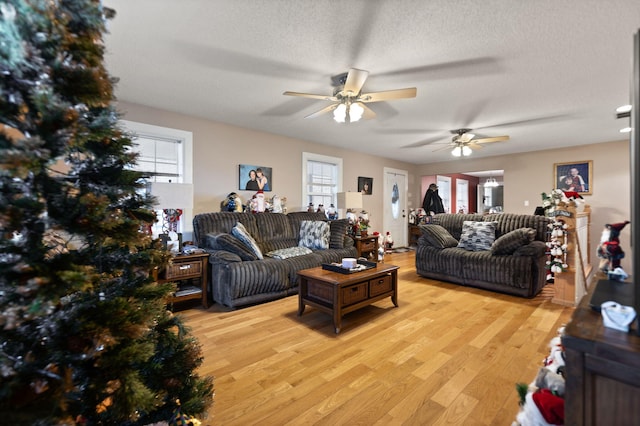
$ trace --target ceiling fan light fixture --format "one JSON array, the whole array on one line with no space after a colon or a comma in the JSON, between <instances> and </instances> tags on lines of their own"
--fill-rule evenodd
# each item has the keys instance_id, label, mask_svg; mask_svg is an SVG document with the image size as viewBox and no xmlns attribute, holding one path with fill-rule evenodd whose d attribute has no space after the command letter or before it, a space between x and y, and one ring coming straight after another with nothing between
<instances>
[{"instance_id":1,"label":"ceiling fan light fixture","mask_svg":"<svg viewBox=\"0 0 640 426\"><path fill-rule=\"evenodd\" d=\"M464 156L468 156L472 153L472 149L469 146L465 145L461 149L463 157Z\"/></svg>"},{"instance_id":2,"label":"ceiling fan light fixture","mask_svg":"<svg viewBox=\"0 0 640 426\"><path fill-rule=\"evenodd\" d=\"M354 103L350 105L349 110L350 122L354 122L359 121L362 117L364 112L364 108L358 103Z\"/></svg>"},{"instance_id":3,"label":"ceiling fan light fixture","mask_svg":"<svg viewBox=\"0 0 640 426\"><path fill-rule=\"evenodd\" d=\"M341 104L337 106L334 110L333 115L334 120L339 123L344 123L346 120L346 115L347 109L345 104L341 103Z\"/></svg>"},{"instance_id":4,"label":"ceiling fan light fixture","mask_svg":"<svg viewBox=\"0 0 640 426\"><path fill-rule=\"evenodd\" d=\"M495 178L491 177L487 179L485 183L485 187L495 187L499 186L499 185Z\"/></svg>"},{"instance_id":5,"label":"ceiling fan light fixture","mask_svg":"<svg viewBox=\"0 0 640 426\"><path fill-rule=\"evenodd\" d=\"M459 146L455 146L451 152L451 154L455 157L460 157L462 154L462 148Z\"/></svg>"}]
</instances>

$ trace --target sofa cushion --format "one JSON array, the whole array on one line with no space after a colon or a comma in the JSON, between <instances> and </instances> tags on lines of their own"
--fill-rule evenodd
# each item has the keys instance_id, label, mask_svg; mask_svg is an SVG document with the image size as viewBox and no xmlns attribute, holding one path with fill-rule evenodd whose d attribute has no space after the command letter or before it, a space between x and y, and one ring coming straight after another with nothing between
<instances>
[{"instance_id":1,"label":"sofa cushion","mask_svg":"<svg viewBox=\"0 0 640 426\"><path fill-rule=\"evenodd\" d=\"M276 250L266 253L266 256L281 259L285 259L293 257L300 256L312 253L312 250L306 247L302 247L298 246L299 247L292 247L281 249Z\"/></svg>"},{"instance_id":2,"label":"sofa cushion","mask_svg":"<svg viewBox=\"0 0 640 426\"><path fill-rule=\"evenodd\" d=\"M242 223L238 222L232 229L231 233L250 249L255 255L259 259L263 259L262 253L256 241L246 229Z\"/></svg>"},{"instance_id":3,"label":"sofa cushion","mask_svg":"<svg viewBox=\"0 0 640 426\"><path fill-rule=\"evenodd\" d=\"M457 247L458 241L443 227L439 225L431 224L425 225L419 225L419 227L422 231L423 237L428 241L431 246L442 249L445 248Z\"/></svg>"},{"instance_id":4,"label":"sofa cushion","mask_svg":"<svg viewBox=\"0 0 640 426\"><path fill-rule=\"evenodd\" d=\"M486 222L464 221L460 240L458 243L457 247L472 251L477 251L490 250L495 238L496 222Z\"/></svg>"},{"instance_id":5,"label":"sofa cushion","mask_svg":"<svg viewBox=\"0 0 640 426\"><path fill-rule=\"evenodd\" d=\"M245 244L233 235L226 233L209 233L207 236L207 246L216 250L224 250L238 255L242 260L249 261L258 259L254 252L248 248Z\"/></svg>"},{"instance_id":6,"label":"sofa cushion","mask_svg":"<svg viewBox=\"0 0 640 426\"><path fill-rule=\"evenodd\" d=\"M305 220L301 222L300 229L300 233L299 246L311 249L328 249L329 247L330 227L328 222L322 221L307 221Z\"/></svg>"},{"instance_id":7,"label":"sofa cushion","mask_svg":"<svg viewBox=\"0 0 640 426\"><path fill-rule=\"evenodd\" d=\"M329 222L330 226L330 235L329 248L334 249L340 249L344 248L344 243L345 237L349 223L348 219L339 219L337 220L333 220Z\"/></svg>"},{"instance_id":8,"label":"sofa cushion","mask_svg":"<svg viewBox=\"0 0 640 426\"><path fill-rule=\"evenodd\" d=\"M532 228L520 228L511 231L497 238L491 247L492 254L497 255L511 255L520 247L528 244L534 240L537 232Z\"/></svg>"}]
</instances>

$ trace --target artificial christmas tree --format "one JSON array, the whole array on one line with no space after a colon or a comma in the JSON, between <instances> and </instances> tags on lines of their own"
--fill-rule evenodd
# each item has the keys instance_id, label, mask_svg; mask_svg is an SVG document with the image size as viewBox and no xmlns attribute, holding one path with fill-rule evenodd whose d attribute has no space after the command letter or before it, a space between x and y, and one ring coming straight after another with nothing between
<instances>
[{"instance_id":1,"label":"artificial christmas tree","mask_svg":"<svg viewBox=\"0 0 640 426\"><path fill-rule=\"evenodd\" d=\"M113 107L113 82L104 67L102 38L106 16L114 14L97 0L21 1L0 1L0 222L0 417L7 424L143 424L170 419L181 401L181 411L190 415L204 413L213 396L213 382L194 373L202 361L200 347L179 319L166 310L165 299L174 286L155 284L150 272L167 261L167 255L145 231L153 220L152 199L144 194L142 176L133 170L136 156L131 149L133 141L117 128L118 115Z\"/></svg>"}]
</instances>

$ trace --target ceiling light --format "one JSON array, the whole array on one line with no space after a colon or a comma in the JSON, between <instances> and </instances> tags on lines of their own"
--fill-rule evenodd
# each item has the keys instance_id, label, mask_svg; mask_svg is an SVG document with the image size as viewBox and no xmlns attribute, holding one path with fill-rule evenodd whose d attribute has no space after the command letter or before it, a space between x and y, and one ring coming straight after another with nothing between
<instances>
[{"instance_id":1,"label":"ceiling light","mask_svg":"<svg viewBox=\"0 0 640 426\"><path fill-rule=\"evenodd\" d=\"M632 128L630 127L627 127L620 129L619 133L628 133L632 131Z\"/></svg>"},{"instance_id":2,"label":"ceiling light","mask_svg":"<svg viewBox=\"0 0 640 426\"><path fill-rule=\"evenodd\" d=\"M616 118L620 119L621 118L625 118L630 117L630 112L632 109L632 105L625 105L618 107L616 110Z\"/></svg>"},{"instance_id":3,"label":"ceiling light","mask_svg":"<svg viewBox=\"0 0 640 426\"><path fill-rule=\"evenodd\" d=\"M364 112L364 108L360 104L356 102L357 103L342 103L337 106L334 110L333 115L336 122L342 123L349 122L349 123L358 121L361 119Z\"/></svg>"},{"instance_id":4,"label":"ceiling light","mask_svg":"<svg viewBox=\"0 0 640 426\"><path fill-rule=\"evenodd\" d=\"M454 147L452 151L451 152L452 155L456 157L465 156L469 156L472 152L471 148L469 146L465 145L459 145L455 147Z\"/></svg>"},{"instance_id":5,"label":"ceiling light","mask_svg":"<svg viewBox=\"0 0 640 426\"><path fill-rule=\"evenodd\" d=\"M485 187L495 187L499 186L499 184L496 180L495 178L491 177L487 179L485 183Z\"/></svg>"}]
</instances>

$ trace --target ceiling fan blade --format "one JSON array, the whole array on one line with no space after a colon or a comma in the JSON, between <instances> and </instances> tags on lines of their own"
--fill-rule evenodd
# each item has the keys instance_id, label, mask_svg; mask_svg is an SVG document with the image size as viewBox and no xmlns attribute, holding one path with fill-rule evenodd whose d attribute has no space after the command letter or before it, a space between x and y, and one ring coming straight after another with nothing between
<instances>
[{"instance_id":1,"label":"ceiling fan blade","mask_svg":"<svg viewBox=\"0 0 640 426\"><path fill-rule=\"evenodd\" d=\"M293 96L303 97L307 98L325 100L334 101L338 101L338 99L333 96L304 93L299 92L285 91L282 95Z\"/></svg>"},{"instance_id":2,"label":"ceiling fan blade","mask_svg":"<svg viewBox=\"0 0 640 426\"><path fill-rule=\"evenodd\" d=\"M396 99L415 98L418 90L414 87L412 88L408 88L392 90L362 94L359 99L362 102L376 102Z\"/></svg>"},{"instance_id":3,"label":"ceiling fan blade","mask_svg":"<svg viewBox=\"0 0 640 426\"><path fill-rule=\"evenodd\" d=\"M346 95L350 94L353 96L357 96L360 92L370 72L353 68L349 70L344 86L343 90L343 94Z\"/></svg>"},{"instance_id":4,"label":"ceiling fan blade","mask_svg":"<svg viewBox=\"0 0 640 426\"><path fill-rule=\"evenodd\" d=\"M475 134L471 133L464 133L462 134L461 134L457 141L460 142L466 143L471 141L475 136Z\"/></svg>"},{"instance_id":5,"label":"ceiling fan blade","mask_svg":"<svg viewBox=\"0 0 640 426\"><path fill-rule=\"evenodd\" d=\"M431 138L413 143L408 145L402 146L402 148L416 148L424 146L443 140L442 136L438 136L440 137ZM446 144L449 145L449 143Z\"/></svg>"},{"instance_id":6,"label":"ceiling fan blade","mask_svg":"<svg viewBox=\"0 0 640 426\"><path fill-rule=\"evenodd\" d=\"M338 103L334 103L320 110L306 116L303 118L314 118L319 116L330 112L337 108L338 105L341 105Z\"/></svg>"},{"instance_id":7,"label":"ceiling fan blade","mask_svg":"<svg viewBox=\"0 0 640 426\"><path fill-rule=\"evenodd\" d=\"M361 102L357 102L363 109L364 111L362 117L362 118L367 119L372 119L376 117L376 113L370 108Z\"/></svg>"},{"instance_id":8,"label":"ceiling fan blade","mask_svg":"<svg viewBox=\"0 0 640 426\"><path fill-rule=\"evenodd\" d=\"M453 150L456 146L457 145L448 144L446 145L445 145L432 151L432 152L436 152L441 151L447 149Z\"/></svg>"},{"instance_id":9,"label":"ceiling fan blade","mask_svg":"<svg viewBox=\"0 0 640 426\"><path fill-rule=\"evenodd\" d=\"M466 145L468 146L468 147L475 150L475 149L479 149L483 148L482 146L476 143L476 141L472 141Z\"/></svg>"},{"instance_id":10,"label":"ceiling fan blade","mask_svg":"<svg viewBox=\"0 0 640 426\"><path fill-rule=\"evenodd\" d=\"M504 136L490 137L482 138L473 140L473 143L479 144L484 143L500 142L509 140L509 136L505 135Z\"/></svg>"}]
</instances>

